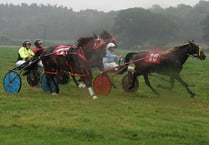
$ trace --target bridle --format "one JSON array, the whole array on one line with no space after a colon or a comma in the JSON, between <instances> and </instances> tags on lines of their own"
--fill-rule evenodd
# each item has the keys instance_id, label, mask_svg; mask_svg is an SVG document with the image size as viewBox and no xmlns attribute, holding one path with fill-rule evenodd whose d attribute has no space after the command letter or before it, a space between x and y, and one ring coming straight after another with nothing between
<instances>
[{"instance_id":1,"label":"bridle","mask_svg":"<svg viewBox=\"0 0 209 145\"><path fill-rule=\"evenodd\" d=\"M105 42L101 37L97 37L97 39L95 41L94 48L92 49L97 50L102 47L107 45L109 43L113 43L117 40L113 39L112 38L109 42Z\"/></svg>"},{"instance_id":2,"label":"bridle","mask_svg":"<svg viewBox=\"0 0 209 145\"><path fill-rule=\"evenodd\" d=\"M191 48L194 49L192 48L197 47L198 51L197 49L196 53L192 53L191 55L190 53L187 55L190 55L194 57L200 58L201 57L201 53L203 49L197 45L194 46L194 44L190 44Z\"/></svg>"}]
</instances>

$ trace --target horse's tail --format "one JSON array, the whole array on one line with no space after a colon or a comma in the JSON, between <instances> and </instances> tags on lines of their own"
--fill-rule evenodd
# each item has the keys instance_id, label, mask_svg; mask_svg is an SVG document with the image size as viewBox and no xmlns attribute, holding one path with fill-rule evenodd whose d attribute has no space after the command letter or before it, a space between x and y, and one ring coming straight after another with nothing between
<instances>
[{"instance_id":1,"label":"horse's tail","mask_svg":"<svg viewBox=\"0 0 209 145\"><path fill-rule=\"evenodd\" d=\"M131 52L127 54L126 55L124 58L124 65L121 67L119 72L121 73L119 74L122 74L127 71L129 64L130 61L134 59L132 58L138 53L134 52Z\"/></svg>"}]
</instances>

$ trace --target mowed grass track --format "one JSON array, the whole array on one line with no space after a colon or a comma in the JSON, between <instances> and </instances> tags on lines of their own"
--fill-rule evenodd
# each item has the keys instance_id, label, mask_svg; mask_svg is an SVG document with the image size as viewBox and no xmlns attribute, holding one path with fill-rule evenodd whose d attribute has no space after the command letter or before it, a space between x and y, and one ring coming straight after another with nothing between
<instances>
[{"instance_id":1,"label":"mowed grass track","mask_svg":"<svg viewBox=\"0 0 209 145\"><path fill-rule=\"evenodd\" d=\"M112 79L118 87L111 92L108 96L101 96L96 100L92 100L89 96L87 89L80 89L76 87L72 81L67 85L60 86L60 94L57 96L52 96L43 92L41 87L33 88L28 86L24 77L22 77L22 90L17 94L9 94L5 93L2 84L0 91L0 145L105 145L109 144L114 145L139 145L143 144L150 145L183 145L188 144L201 145L205 145L209 144L209 60L201 61L195 59L189 58L185 65L181 74L184 80L189 84L191 89L199 96L195 99L191 99L189 95L183 87L176 81L175 88L171 91L162 89L155 87L159 84L164 85L170 85L157 76L151 76L151 82L161 95L160 97L155 96L150 89L146 87L143 79L139 77L140 83L140 88L136 94L129 94L123 91L120 84L122 76L117 76ZM3 83L3 78L8 70L14 68L17 55L17 48L0 47L0 82ZM118 52L123 54L126 52Z\"/></svg>"}]
</instances>

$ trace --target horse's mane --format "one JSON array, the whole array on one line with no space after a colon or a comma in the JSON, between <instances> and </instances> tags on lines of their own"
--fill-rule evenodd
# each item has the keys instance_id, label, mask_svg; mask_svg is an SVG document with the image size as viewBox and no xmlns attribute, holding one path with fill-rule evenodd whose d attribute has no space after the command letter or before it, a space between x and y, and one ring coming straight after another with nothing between
<instances>
[{"instance_id":1,"label":"horse's mane","mask_svg":"<svg viewBox=\"0 0 209 145\"><path fill-rule=\"evenodd\" d=\"M92 37L82 37L78 39L78 45L77 43L78 47L81 47L87 44L88 43L90 43L88 42L92 40L96 37L90 36Z\"/></svg>"},{"instance_id":2,"label":"horse's mane","mask_svg":"<svg viewBox=\"0 0 209 145\"><path fill-rule=\"evenodd\" d=\"M112 38L111 34L107 31L105 30L104 29L103 33L100 34L101 38L105 39L105 38L109 39L107 38Z\"/></svg>"},{"instance_id":3,"label":"horse's mane","mask_svg":"<svg viewBox=\"0 0 209 145\"><path fill-rule=\"evenodd\" d=\"M184 44L177 46L176 46L172 48L167 49L164 53L172 53L179 50L180 49L181 49L189 45L189 43L184 43Z\"/></svg>"},{"instance_id":4,"label":"horse's mane","mask_svg":"<svg viewBox=\"0 0 209 145\"><path fill-rule=\"evenodd\" d=\"M54 50L54 48L55 50L57 46L50 46L46 48L42 51L41 55L43 55L41 56L52 53Z\"/></svg>"}]
</instances>

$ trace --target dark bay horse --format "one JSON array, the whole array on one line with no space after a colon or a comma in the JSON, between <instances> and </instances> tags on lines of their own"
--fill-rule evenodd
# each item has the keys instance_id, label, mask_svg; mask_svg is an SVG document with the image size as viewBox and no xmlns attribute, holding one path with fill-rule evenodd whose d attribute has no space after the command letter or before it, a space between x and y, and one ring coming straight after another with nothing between
<instances>
[{"instance_id":1,"label":"dark bay horse","mask_svg":"<svg viewBox=\"0 0 209 145\"><path fill-rule=\"evenodd\" d=\"M49 86L51 94L58 94L59 92L59 87L57 82L55 81L54 76L58 74L60 72L70 72L71 77L72 76L76 76L80 77L82 82L84 82L89 91L91 97L92 95L93 99L97 98L91 86L92 86L92 76L91 65L94 64L94 67L98 67L102 69L103 69L103 66L102 59L105 55L105 51L106 43L101 37L91 36L93 37L88 37L80 38L76 46L55 46L47 48L41 55L41 59L44 66L44 68L46 76L47 84ZM51 89L50 84L51 81L55 83L56 89L54 90ZM92 62L96 62L95 64Z\"/></svg>"},{"instance_id":2,"label":"dark bay horse","mask_svg":"<svg viewBox=\"0 0 209 145\"><path fill-rule=\"evenodd\" d=\"M168 76L170 77L170 88L172 89L174 86L174 80L177 80L187 91L191 96L191 97L195 97L196 94L190 90L187 83L181 78L180 73L183 67L183 65L186 61L189 56L192 56L197 58L203 61L206 57L202 49L193 41L189 41L189 43L186 43L180 46L175 47L161 52L148 51L144 51L136 53L129 53L126 55L124 60L126 64L126 68L128 64L129 65L130 60L134 60L132 61L135 65L135 71L133 75L133 82L129 89L133 88L135 84L135 80L137 79L137 76L143 75L146 85L158 96L158 92L151 86L149 79L149 74L152 73L156 73Z\"/></svg>"},{"instance_id":3,"label":"dark bay horse","mask_svg":"<svg viewBox=\"0 0 209 145\"><path fill-rule=\"evenodd\" d=\"M90 64L91 69L92 68L96 68L100 70L101 71L105 70L104 69L102 58L103 60L103 58L106 54L106 47L108 43L113 43L117 46L116 41L108 31L104 30L101 34L96 35L95 33L94 36L96 38L97 38L95 46L96 45L97 45L97 49L94 49L94 54L89 58L87 58ZM86 86L78 83L79 82L75 79L76 78L72 76L73 79L75 83L79 88L80 86L81 85L82 87Z\"/></svg>"}]
</instances>

